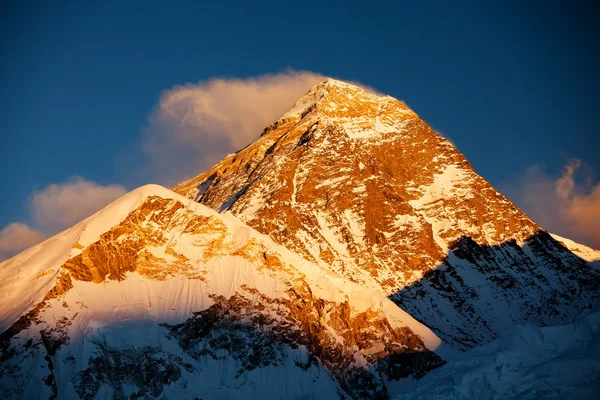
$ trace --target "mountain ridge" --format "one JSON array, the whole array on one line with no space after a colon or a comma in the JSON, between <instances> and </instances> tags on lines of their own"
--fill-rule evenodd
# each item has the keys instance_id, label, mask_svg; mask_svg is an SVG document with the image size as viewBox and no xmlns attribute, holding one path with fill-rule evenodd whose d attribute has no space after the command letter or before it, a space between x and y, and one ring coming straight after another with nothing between
<instances>
[{"instance_id":1,"label":"mountain ridge","mask_svg":"<svg viewBox=\"0 0 600 400\"><path fill-rule=\"evenodd\" d=\"M89 397L157 395L184 397L207 390L203 385L224 393L261 396L273 389L264 384L264 377L296 372L304 383L297 387L286 377L280 391L325 398L335 394L342 398L387 398L386 380L420 376L444 362L438 354L453 354L431 331L381 295L365 289L284 249L230 215L221 214L161 187L152 184L133 191L72 228L0 265L3 292L15 278L37 292L1 305L3 326L13 324L0 335L3 397ZM222 363L216 386L205 366ZM32 259L53 253L56 257L33 268ZM28 276L14 273L29 265ZM40 377L36 384L29 386L30 376ZM146 357L150 357L141 370L136 367ZM122 385L127 382L137 388L133 392ZM311 390L309 380L321 382ZM21 297L26 290L12 287ZM151 333L147 339L136 331ZM115 224L104 232L105 226Z\"/></svg>"},{"instance_id":2,"label":"mountain ridge","mask_svg":"<svg viewBox=\"0 0 600 400\"><path fill-rule=\"evenodd\" d=\"M2 377L0 398L245 398L389 398L445 363L451 364L460 352L495 341L517 324L554 325L569 323L593 309L600 297L599 251L548 233L476 173L464 156L403 103L391 97L367 92L353 85L329 79L310 89L289 111L266 128L256 141L196 177L170 190L156 185L141 186L78 224L0 264L0 370Z\"/></svg>"},{"instance_id":3,"label":"mountain ridge","mask_svg":"<svg viewBox=\"0 0 600 400\"><path fill-rule=\"evenodd\" d=\"M312 88L285 114L265 130L258 140L196 177L175 187L174 191L222 212L231 212L259 231L270 236L278 243L348 278L389 296L430 326L436 326L438 319L446 320L445 313L455 315L456 329L447 326L444 339L464 348L488 342L515 323L530 322L545 324L569 320L596 298L587 277L596 282L598 273L576 259L551 236L541 235L542 228L474 171L470 163L450 142L438 134L403 103L390 97L369 93L355 86L333 80L327 80ZM451 249L467 237L477 244L494 250L484 256L494 258L484 267L475 260L458 261ZM435 282L420 283L424 276L436 269L454 271L457 265L460 271L447 282L462 296L447 297ZM573 288L583 286L584 298L570 305L568 300L551 306L539 317L530 313L540 302L552 304L553 298L571 297L555 288ZM532 273L551 276L546 289L534 290L540 296L531 298L529 288L519 283L510 291L503 282L532 282L526 276ZM562 255L554 259L551 253L516 250L512 243L527 250L532 238ZM424 293L440 302L439 309L421 310L420 298ZM579 277L573 285L571 276L557 275L555 269L564 270L567 263L574 263ZM503 313L515 307L521 310L512 321L499 322L492 311ZM484 336L474 330L480 323L495 326ZM420 297L405 296L403 289L414 284ZM474 276L483 293L473 292L468 283ZM492 283L485 274L501 266ZM473 310L489 310L482 321ZM525 265L530 271L514 269L511 265ZM529 299L516 305L513 298ZM542 264L547 271L534 272ZM469 312L460 309L465 302ZM492 300L486 292L495 293ZM491 300L494 306L485 306Z\"/></svg>"}]
</instances>

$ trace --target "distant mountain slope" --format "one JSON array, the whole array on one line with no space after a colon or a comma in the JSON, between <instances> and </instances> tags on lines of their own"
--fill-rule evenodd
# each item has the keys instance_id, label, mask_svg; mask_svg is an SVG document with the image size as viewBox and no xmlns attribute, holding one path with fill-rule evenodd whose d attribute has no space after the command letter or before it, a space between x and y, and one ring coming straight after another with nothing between
<instances>
[{"instance_id":1,"label":"distant mountain slope","mask_svg":"<svg viewBox=\"0 0 600 400\"><path fill-rule=\"evenodd\" d=\"M330 79L312 88L291 110L267 128L256 142L225 159L201 175L174 188L179 193L222 212L229 211L285 247L358 283L387 295L446 340L464 349L491 341L514 324L531 322L542 325L570 322L580 311L598 299L600 274L542 230L539 226L475 172L462 154L402 103L390 97L368 93L354 86Z\"/></svg>"},{"instance_id":2,"label":"distant mountain slope","mask_svg":"<svg viewBox=\"0 0 600 400\"><path fill-rule=\"evenodd\" d=\"M286 250L229 215L216 212L161 187L152 184L133 191L76 226L0 264L0 287L7 295L0 305L0 346L1 398L138 398L142 397L191 398L387 398L386 381L412 376L419 377L442 363L443 346L431 331L408 315L385 297L334 274Z\"/></svg>"},{"instance_id":3,"label":"distant mountain slope","mask_svg":"<svg viewBox=\"0 0 600 400\"><path fill-rule=\"evenodd\" d=\"M569 239L560 236L555 234L551 234L551 236L565 247L574 254L580 258L586 261L596 268L600 270L600 250L596 250L584 245L575 242Z\"/></svg>"}]
</instances>

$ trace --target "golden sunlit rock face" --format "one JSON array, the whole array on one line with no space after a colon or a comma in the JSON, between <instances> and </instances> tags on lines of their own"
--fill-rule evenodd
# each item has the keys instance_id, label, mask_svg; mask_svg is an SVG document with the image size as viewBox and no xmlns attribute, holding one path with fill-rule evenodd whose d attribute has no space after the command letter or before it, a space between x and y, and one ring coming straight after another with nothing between
<instances>
[{"instance_id":1,"label":"golden sunlit rock face","mask_svg":"<svg viewBox=\"0 0 600 400\"><path fill-rule=\"evenodd\" d=\"M232 242L231 236L223 222L218 217L198 215L187 209L181 202L154 196L149 198L137 209L129 214L121 223L102 235L99 240L82 249L80 254L68 260L62 267L68 276L76 280L100 283L106 280L124 280L129 272L136 272L141 275L156 280L163 280L176 276L185 276L189 279L203 279L207 272L200 267L212 259L227 256L240 256L260 269L266 268L275 271L293 271L274 254L270 254L265 246L252 237L242 245ZM193 260L188 257L190 252L194 255Z\"/></svg>"},{"instance_id":2,"label":"golden sunlit rock face","mask_svg":"<svg viewBox=\"0 0 600 400\"><path fill-rule=\"evenodd\" d=\"M501 243L513 239L523 241L540 229L535 223L473 171L463 155L401 102L390 97L380 97L344 83L330 80L314 88L296 104L293 110L267 129L260 139L197 177L174 188L177 192L218 210L228 210L276 241L314 261L321 261L342 275L390 294L399 288L420 278L422 274L442 262L451 243L466 235L484 245Z\"/></svg>"},{"instance_id":3,"label":"golden sunlit rock face","mask_svg":"<svg viewBox=\"0 0 600 400\"><path fill-rule=\"evenodd\" d=\"M221 212L228 211L285 247L358 283L387 295L449 342L463 349L491 341L517 323L556 324L567 322L583 307L593 303L598 296L593 284L598 278L598 273L549 236L531 219L475 172L467 160L449 141L438 134L403 103L388 96L378 96L351 85L330 79L311 89L288 113L266 128L258 140L222 161L197 177L175 187L174 191ZM573 293L584 293L583 298L575 300ZM532 271L543 278L531 280Z\"/></svg>"},{"instance_id":4,"label":"golden sunlit rock face","mask_svg":"<svg viewBox=\"0 0 600 400\"><path fill-rule=\"evenodd\" d=\"M182 203L157 197L150 197L120 224L101 236L100 240L83 249L81 254L67 261L63 266L75 279L100 283L106 279L117 280L125 279L126 273L135 271L144 276L154 279L163 280L174 275L184 275L192 279L203 279L202 272L198 272L197 263L224 253L229 249L222 245L227 232L225 226L214 217L199 216L186 209ZM171 236L174 230L180 235L192 235L195 239L194 246L199 257L193 262L180 251L178 241Z\"/></svg>"}]
</instances>

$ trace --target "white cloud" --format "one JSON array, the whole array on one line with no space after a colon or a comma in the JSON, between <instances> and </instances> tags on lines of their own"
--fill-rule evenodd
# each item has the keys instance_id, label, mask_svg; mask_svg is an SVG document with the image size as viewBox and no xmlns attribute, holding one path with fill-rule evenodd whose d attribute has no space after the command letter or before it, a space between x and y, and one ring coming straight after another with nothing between
<instances>
[{"instance_id":1,"label":"white cloud","mask_svg":"<svg viewBox=\"0 0 600 400\"><path fill-rule=\"evenodd\" d=\"M572 159L565 166L561 177L554 179L545 174L539 165L534 165L527 170L518 187L508 189L509 196L512 193L516 203L532 216L544 229L600 249L600 184L592 185L588 179L586 183L578 183L575 176L582 166L581 160Z\"/></svg>"},{"instance_id":2,"label":"white cloud","mask_svg":"<svg viewBox=\"0 0 600 400\"><path fill-rule=\"evenodd\" d=\"M41 191L33 194L30 203L31 214L34 225L44 231L54 233L69 227L84 219L126 193L126 189L120 185L109 185L105 186L76 177L62 184L51 184Z\"/></svg>"},{"instance_id":3,"label":"white cloud","mask_svg":"<svg viewBox=\"0 0 600 400\"><path fill-rule=\"evenodd\" d=\"M15 222L7 225L0 232L0 260L10 257L40 242L44 239L73 225L89 216L123 195L127 192L123 186L117 185L110 185L104 186L79 177L75 177L62 184L51 184L41 191L33 193L29 201L30 224Z\"/></svg>"},{"instance_id":4,"label":"white cloud","mask_svg":"<svg viewBox=\"0 0 600 400\"><path fill-rule=\"evenodd\" d=\"M149 125L145 132L142 145L144 151L151 159L151 175L160 183L171 186L212 166L227 154L239 150L258 138L263 128L271 123L291 108L296 100L306 93L314 85L326 79L323 75L310 72L287 71L282 73L242 79L232 78L216 78L194 84L178 86L163 93L158 106L149 119Z\"/></svg>"},{"instance_id":5,"label":"white cloud","mask_svg":"<svg viewBox=\"0 0 600 400\"><path fill-rule=\"evenodd\" d=\"M290 109L296 101L313 86L326 79L323 75L313 72L288 70L280 73L242 79L234 78L214 78L194 84L178 86L164 92L156 108L151 114L143 134L141 146L144 153L150 160L149 171L138 164L127 169L140 172L146 182L149 175L152 181L166 186L170 186L192 177L215 164L227 154L239 150L259 137L263 129ZM125 187L117 185L103 186L77 177L63 184L53 184L41 191L33 194L29 202L30 220L28 225L17 223L20 228L21 236L17 235L17 229L6 226L2 232L8 236L4 239L11 250L4 253L12 255L41 239L71 226L126 193ZM377 91L358 83L353 83L371 92ZM27 241L24 227L30 229ZM135 151L127 156L135 160Z\"/></svg>"},{"instance_id":6,"label":"white cloud","mask_svg":"<svg viewBox=\"0 0 600 400\"><path fill-rule=\"evenodd\" d=\"M225 155L237 151L258 139L264 127L272 123L291 108L296 101L315 85L325 80L326 76L314 72L289 70L279 73L246 78L213 78L193 84L178 86L164 92L155 110L151 114L142 139L142 150L151 159L146 173L152 177L154 182L167 186L171 186L195 176L220 161ZM372 93L378 93L374 89L357 82L350 82Z\"/></svg>"},{"instance_id":7,"label":"white cloud","mask_svg":"<svg viewBox=\"0 0 600 400\"><path fill-rule=\"evenodd\" d=\"M23 223L10 223L0 230L0 261L12 256L27 248L28 248L40 242L47 236L38 230L34 229Z\"/></svg>"}]
</instances>

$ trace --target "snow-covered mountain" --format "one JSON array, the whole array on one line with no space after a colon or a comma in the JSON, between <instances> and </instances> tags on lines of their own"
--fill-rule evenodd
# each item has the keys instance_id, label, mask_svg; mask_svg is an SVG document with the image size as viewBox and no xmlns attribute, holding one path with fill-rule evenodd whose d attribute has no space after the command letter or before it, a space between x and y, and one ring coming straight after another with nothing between
<instances>
[{"instance_id":1,"label":"snow-covered mountain","mask_svg":"<svg viewBox=\"0 0 600 400\"><path fill-rule=\"evenodd\" d=\"M137 189L76 226L0 264L0 302L2 398L205 398L386 398L386 381L421 376L443 363L444 347L438 337L382 295L345 279L290 252L229 214L221 214L159 186L151 185Z\"/></svg>"},{"instance_id":2,"label":"snow-covered mountain","mask_svg":"<svg viewBox=\"0 0 600 400\"><path fill-rule=\"evenodd\" d=\"M460 152L397 99L373 94L336 80L328 80L312 88L288 113L266 128L257 141L225 159L201 175L170 190L152 184L135 190L77 225L0 264L0 398L147 398L384 399L414 389L413 383L445 363L455 366L459 351L494 342L516 324L539 326L565 324L589 313L600 296L600 252L546 232L476 173Z\"/></svg>"},{"instance_id":3,"label":"snow-covered mountain","mask_svg":"<svg viewBox=\"0 0 600 400\"><path fill-rule=\"evenodd\" d=\"M402 103L391 97L368 93L357 87L331 79L312 88L290 111L264 130L260 139L193 179L177 186L174 191L220 211L229 211L279 244L354 281L388 296L445 340L462 349L489 342L515 324L555 325L568 322L600 297L598 270L566 248L577 244L561 244L476 173L461 153Z\"/></svg>"}]
</instances>

